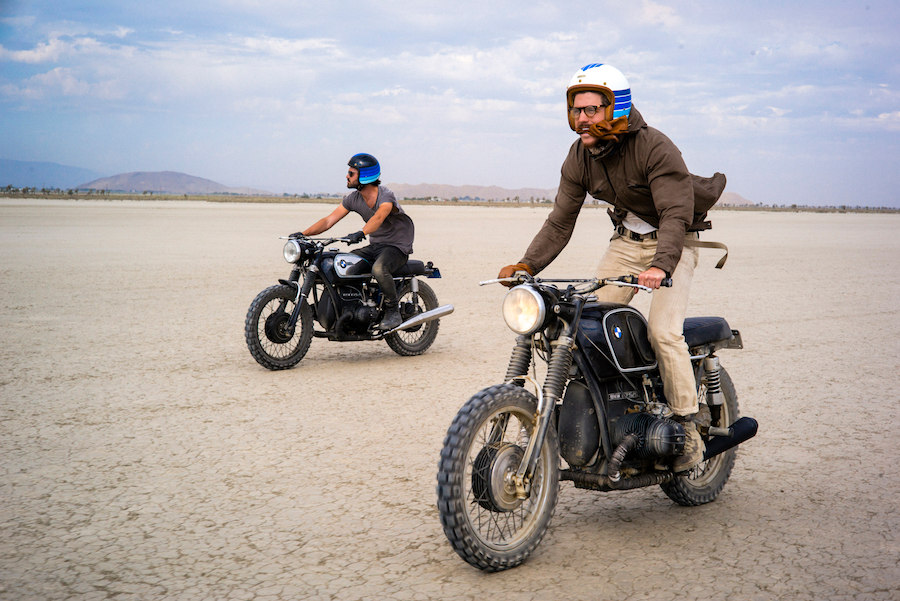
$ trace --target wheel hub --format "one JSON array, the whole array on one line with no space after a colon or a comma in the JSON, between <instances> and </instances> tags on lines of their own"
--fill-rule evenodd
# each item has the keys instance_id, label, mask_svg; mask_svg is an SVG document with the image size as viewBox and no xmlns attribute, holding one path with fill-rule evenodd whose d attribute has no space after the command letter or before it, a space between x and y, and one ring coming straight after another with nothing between
<instances>
[{"instance_id":1,"label":"wheel hub","mask_svg":"<svg viewBox=\"0 0 900 601\"><path fill-rule=\"evenodd\" d=\"M499 512L507 512L516 509L522 501L517 498L514 477L524 455L523 449L511 443L496 443L484 446L473 463L472 484L473 493L477 502L486 509Z\"/></svg>"},{"instance_id":2,"label":"wheel hub","mask_svg":"<svg viewBox=\"0 0 900 601\"><path fill-rule=\"evenodd\" d=\"M400 304L400 310L401 316L404 322L408 320L422 312L416 304L404 302ZM418 325L404 331L415 332L422 328L422 325Z\"/></svg>"},{"instance_id":3,"label":"wheel hub","mask_svg":"<svg viewBox=\"0 0 900 601\"><path fill-rule=\"evenodd\" d=\"M290 341L293 336L293 331L288 326L291 317L284 311L279 311L268 316L265 323L265 333L267 338L271 341L278 344L284 344Z\"/></svg>"}]
</instances>

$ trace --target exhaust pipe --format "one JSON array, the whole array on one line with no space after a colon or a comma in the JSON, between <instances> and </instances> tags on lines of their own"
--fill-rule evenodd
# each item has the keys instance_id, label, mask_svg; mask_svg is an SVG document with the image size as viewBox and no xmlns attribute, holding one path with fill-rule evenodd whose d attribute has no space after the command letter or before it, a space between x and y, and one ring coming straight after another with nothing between
<instances>
[{"instance_id":1,"label":"exhaust pipe","mask_svg":"<svg viewBox=\"0 0 900 601\"><path fill-rule=\"evenodd\" d=\"M753 417L742 417L720 435L712 436L706 444L706 449L704 455L704 460L707 460L728 450L748 440L756 435L758 428L758 423Z\"/></svg>"},{"instance_id":2,"label":"exhaust pipe","mask_svg":"<svg viewBox=\"0 0 900 601\"><path fill-rule=\"evenodd\" d=\"M422 324L448 315L454 311L454 305L447 304L417 315L410 319L402 323L399 326L385 333L388 334L414 327Z\"/></svg>"}]
</instances>

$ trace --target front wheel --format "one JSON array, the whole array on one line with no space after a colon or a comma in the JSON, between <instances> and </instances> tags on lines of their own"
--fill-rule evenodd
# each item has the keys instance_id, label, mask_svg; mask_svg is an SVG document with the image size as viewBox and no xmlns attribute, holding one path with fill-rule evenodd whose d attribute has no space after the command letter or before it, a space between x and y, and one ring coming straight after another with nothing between
<instances>
[{"instance_id":1,"label":"front wheel","mask_svg":"<svg viewBox=\"0 0 900 601\"><path fill-rule=\"evenodd\" d=\"M528 558L544 536L555 508L558 491L558 442L554 425L549 426L535 470L528 499L517 499L513 478L522 459L529 440L536 430L535 415L538 403L533 395L520 387L504 384L485 389L473 396L459 411L445 436L437 478L438 506L443 529L454 550L468 563L482 570L494 572L518 566Z\"/></svg>"},{"instance_id":2,"label":"front wheel","mask_svg":"<svg viewBox=\"0 0 900 601\"><path fill-rule=\"evenodd\" d=\"M671 481L660 486L668 497L682 506L695 506L711 502L718 496L729 478L736 460L736 448L732 448L701 463L686 473L678 475ZM725 369L720 367L720 378L721 388L725 398L721 411L720 426L728 427L740 418L738 407L737 395L733 382ZM705 388L701 387L701 398L705 397Z\"/></svg>"},{"instance_id":3,"label":"front wheel","mask_svg":"<svg viewBox=\"0 0 900 601\"><path fill-rule=\"evenodd\" d=\"M311 308L304 299L300 299L301 306L297 322L293 330L288 327L291 315L294 309L297 292L295 287L284 285L274 285L260 292L249 307L245 322L245 337L250 353L259 364L270 370L280 370L292 368L300 362L308 350L312 339L313 321Z\"/></svg>"},{"instance_id":4,"label":"front wheel","mask_svg":"<svg viewBox=\"0 0 900 601\"><path fill-rule=\"evenodd\" d=\"M431 346L437 335L440 321L436 319L406 330L402 330L385 336L385 340L391 349L401 356L413 356L422 354ZM413 292L411 282L404 282L398 291L399 307L401 317L404 322L421 313L437 308L438 302L436 295L428 284L424 282L418 282L418 292Z\"/></svg>"}]
</instances>

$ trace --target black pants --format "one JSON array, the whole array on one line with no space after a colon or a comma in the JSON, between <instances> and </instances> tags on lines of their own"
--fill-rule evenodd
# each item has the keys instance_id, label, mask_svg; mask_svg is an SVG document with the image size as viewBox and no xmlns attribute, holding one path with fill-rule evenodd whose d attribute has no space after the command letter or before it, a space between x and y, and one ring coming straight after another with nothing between
<instances>
[{"instance_id":1,"label":"black pants","mask_svg":"<svg viewBox=\"0 0 900 601\"><path fill-rule=\"evenodd\" d=\"M392 274L405 265L408 260L408 255L396 247L384 244L371 244L352 252L362 257L372 265L372 272L375 279L381 288L384 297L384 301L387 306L396 306L399 300Z\"/></svg>"}]
</instances>

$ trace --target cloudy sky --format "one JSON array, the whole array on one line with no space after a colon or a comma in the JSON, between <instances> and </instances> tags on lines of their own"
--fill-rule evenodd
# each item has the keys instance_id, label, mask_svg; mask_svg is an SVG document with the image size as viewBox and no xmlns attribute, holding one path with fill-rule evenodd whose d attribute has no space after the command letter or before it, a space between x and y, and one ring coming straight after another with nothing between
<instances>
[{"instance_id":1,"label":"cloudy sky","mask_svg":"<svg viewBox=\"0 0 900 601\"><path fill-rule=\"evenodd\" d=\"M292 193L342 191L346 160L357 151L371 152L382 161L384 182L551 188L557 186L561 161L574 138L566 123L564 89L571 75L584 64L604 61L624 71L631 85L635 104L648 122L676 141L691 171L705 176L720 170L730 178L727 190L759 203L900 206L900 4L895 0L747 1L743 0L512 2L503 0L471 2L212 0L134 2L115 0L0 0L0 158L54 162L91 169L105 175L134 171L180 171L226 184Z\"/></svg>"}]
</instances>

